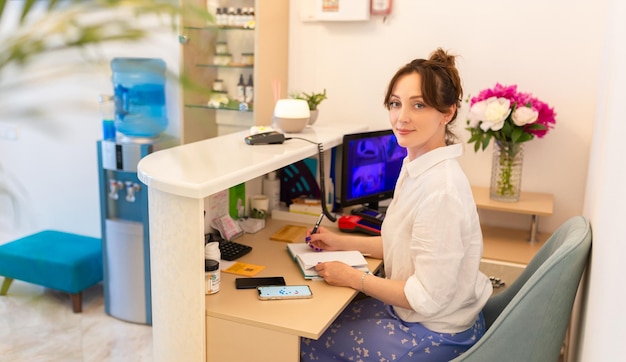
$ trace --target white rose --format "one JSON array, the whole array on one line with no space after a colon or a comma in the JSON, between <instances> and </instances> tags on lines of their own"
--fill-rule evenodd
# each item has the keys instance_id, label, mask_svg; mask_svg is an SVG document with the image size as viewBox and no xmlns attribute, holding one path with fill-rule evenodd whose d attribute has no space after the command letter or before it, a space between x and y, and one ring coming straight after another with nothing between
<instances>
[{"instance_id":1,"label":"white rose","mask_svg":"<svg viewBox=\"0 0 626 362\"><path fill-rule=\"evenodd\" d=\"M482 122L480 126L484 131L488 131L490 129L496 131L500 130L503 126L505 121L510 114L511 111L510 106L510 100L505 98L490 97L492 98L487 99L487 103L485 111L485 117Z\"/></svg>"},{"instance_id":2,"label":"white rose","mask_svg":"<svg viewBox=\"0 0 626 362\"><path fill-rule=\"evenodd\" d=\"M487 105L487 100L482 100L472 105L467 116L469 121L469 126L473 128L477 127L481 120L485 119L485 112Z\"/></svg>"},{"instance_id":3,"label":"white rose","mask_svg":"<svg viewBox=\"0 0 626 362\"><path fill-rule=\"evenodd\" d=\"M538 117L538 112L532 108L528 107L518 107L513 113L512 118L514 122L517 126L523 126L527 124L531 124L537 121Z\"/></svg>"}]
</instances>

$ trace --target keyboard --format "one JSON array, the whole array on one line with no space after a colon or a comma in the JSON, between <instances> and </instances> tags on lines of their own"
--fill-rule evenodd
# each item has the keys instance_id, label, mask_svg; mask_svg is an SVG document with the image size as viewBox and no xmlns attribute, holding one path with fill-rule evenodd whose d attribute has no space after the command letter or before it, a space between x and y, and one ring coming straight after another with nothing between
<instances>
[{"instance_id":1,"label":"keyboard","mask_svg":"<svg viewBox=\"0 0 626 362\"><path fill-rule=\"evenodd\" d=\"M235 260L248 253L252 250L252 247L242 244L231 241L225 240L219 241L219 247L221 254L221 259L229 261Z\"/></svg>"},{"instance_id":2,"label":"keyboard","mask_svg":"<svg viewBox=\"0 0 626 362\"><path fill-rule=\"evenodd\" d=\"M221 255L221 259L229 261L235 260L248 253L252 250L252 247L239 243L223 239L221 236L213 234L205 234L205 244L211 242L219 242L219 247Z\"/></svg>"}]
</instances>

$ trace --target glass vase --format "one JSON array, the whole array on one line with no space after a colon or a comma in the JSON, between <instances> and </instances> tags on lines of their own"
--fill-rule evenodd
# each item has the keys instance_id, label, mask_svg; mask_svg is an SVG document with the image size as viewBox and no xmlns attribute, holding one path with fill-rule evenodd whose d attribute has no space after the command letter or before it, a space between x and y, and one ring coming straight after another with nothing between
<instances>
[{"instance_id":1,"label":"glass vase","mask_svg":"<svg viewBox=\"0 0 626 362\"><path fill-rule=\"evenodd\" d=\"M506 142L496 141L494 147L490 188L490 198L494 200L506 202L515 202L519 201L522 177L523 155L524 148L522 143Z\"/></svg>"}]
</instances>

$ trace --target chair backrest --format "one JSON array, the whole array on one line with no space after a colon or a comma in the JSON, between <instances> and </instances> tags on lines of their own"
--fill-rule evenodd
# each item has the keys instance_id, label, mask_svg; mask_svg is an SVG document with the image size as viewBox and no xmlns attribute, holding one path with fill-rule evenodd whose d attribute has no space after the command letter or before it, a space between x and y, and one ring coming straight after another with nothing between
<instances>
[{"instance_id":1,"label":"chair backrest","mask_svg":"<svg viewBox=\"0 0 626 362\"><path fill-rule=\"evenodd\" d=\"M480 341L454 361L557 361L566 334L577 289L590 253L592 235L589 221L581 215L568 220L556 230L537 253L519 277L508 287L500 293L490 298L483 310L488 330Z\"/></svg>"}]
</instances>

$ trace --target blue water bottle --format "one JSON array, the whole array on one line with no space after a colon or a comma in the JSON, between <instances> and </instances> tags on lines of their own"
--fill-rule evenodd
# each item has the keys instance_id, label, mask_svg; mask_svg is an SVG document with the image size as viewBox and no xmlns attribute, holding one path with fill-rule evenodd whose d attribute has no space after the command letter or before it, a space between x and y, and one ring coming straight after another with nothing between
<instances>
[{"instance_id":1,"label":"blue water bottle","mask_svg":"<svg viewBox=\"0 0 626 362\"><path fill-rule=\"evenodd\" d=\"M112 95L100 95L99 97L100 109L102 122L103 140L116 140L116 133L114 121L115 117L114 98Z\"/></svg>"},{"instance_id":2,"label":"blue water bottle","mask_svg":"<svg viewBox=\"0 0 626 362\"><path fill-rule=\"evenodd\" d=\"M115 58L111 61L112 81L114 89L115 107L115 127L118 132L129 137L142 137L153 138L159 136L167 127L168 121L166 112L165 95L165 75L166 65L163 60L152 58Z\"/></svg>"}]
</instances>

